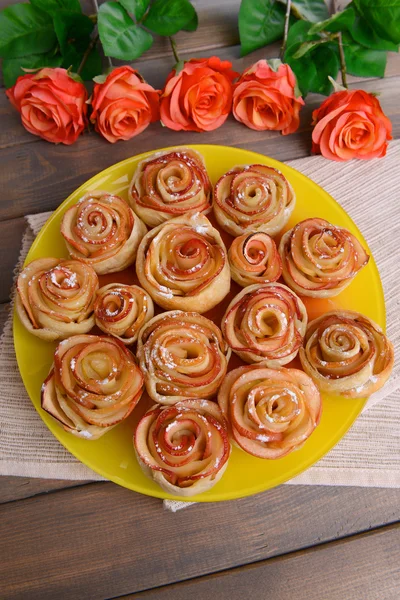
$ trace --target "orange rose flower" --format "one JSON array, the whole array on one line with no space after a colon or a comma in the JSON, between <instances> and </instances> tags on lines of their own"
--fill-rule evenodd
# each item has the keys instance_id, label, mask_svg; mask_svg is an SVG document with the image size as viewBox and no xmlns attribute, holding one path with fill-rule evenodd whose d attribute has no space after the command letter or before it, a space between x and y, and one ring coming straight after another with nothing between
<instances>
[{"instance_id":1,"label":"orange rose flower","mask_svg":"<svg viewBox=\"0 0 400 600\"><path fill-rule=\"evenodd\" d=\"M349 91L345 90L334 93L325 100L318 109L313 112L313 125L315 125L312 135L312 153L321 154L326 158L338 161L345 161L353 158L364 159L371 159L377 157L383 157L386 153L388 142L391 138L392 126L390 121L383 112L377 97L362 90Z\"/></svg>"},{"instance_id":2,"label":"orange rose flower","mask_svg":"<svg viewBox=\"0 0 400 600\"><path fill-rule=\"evenodd\" d=\"M277 70L272 69L266 60L260 60L244 72L234 87L233 104L233 113L235 118L250 128L261 131L268 130L281 131L283 135L291 134L296 131L299 125L299 112L304 103L300 93L296 91L296 78L289 65L280 63Z\"/></svg>"},{"instance_id":3,"label":"orange rose flower","mask_svg":"<svg viewBox=\"0 0 400 600\"><path fill-rule=\"evenodd\" d=\"M232 82L239 74L231 70L232 64L228 61L221 61L218 57L214 56L207 59L192 59L186 62L182 70L178 74L175 69L168 76L161 98L160 109L162 123L169 128L177 131L181 130L190 131L211 131L221 126L227 118L232 106Z\"/></svg>"},{"instance_id":4,"label":"orange rose flower","mask_svg":"<svg viewBox=\"0 0 400 600\"><path fill-rule=\"evenodd\" d=\"M7 90L6 94L11 102L20 113L23 125L31 133L51 142L69 145L75 142L84 129L87 123L86 115L87 111L87 92L84 85L70 77L66 69L58 68L44 68L36 72L18 77L15 85Z\"/></svg>"},{"instance_id":5,"label":"orange rose flower","mask_svg":"<svg viewBox=\"0 0 400 600\"><path fill-rule=\"evenodd\" d=\"M95 85L91 102L93 111L90 117L91 122L95 124L95 129L110 142L114 143L119 140L128 140L142 132L150 123L159 119L159 92L145 82L139 73L129 66L123 66L113 70L106 78L104 82Z\"/></svg>"}]
</instances>

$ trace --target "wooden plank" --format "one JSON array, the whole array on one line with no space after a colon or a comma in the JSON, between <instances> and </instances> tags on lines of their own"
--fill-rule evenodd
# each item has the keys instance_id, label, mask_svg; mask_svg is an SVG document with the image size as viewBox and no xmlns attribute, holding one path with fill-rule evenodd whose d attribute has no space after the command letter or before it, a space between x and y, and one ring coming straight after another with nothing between
<instances>
[{"instance_id":1,"label":"wooden plank","mask_svg":"<svg viewBox=\"0 0 400 600\"><path fill-rule=\"evenodd\" d=\"M69 194L87 179L103 169L129 156L145 151L167 146L194 143L224 144L254 150L281 160L287 160L306 156L310 153L311 139L311 112L321 102L321 97L314 95L302 112L302 122L298 132L289 136L282 136L276 132L260 132L254 131L235 121L232 117L218 130L201 135L193 133L171 131L155 123L147 128L142 134L129 141L111 146L94 133L83 136L77 144L68 147L54 146L43 141L32 144L11 147L0 150L0 160L3 168L0 173L0 184L3 194L3 200L0 207L0 220L19 217L29 213L35 213L56 208ZM393 137L400 137L400 106L396 99L400 83L400 76L381 80L375 80L363 83L362 87L367 90L381 93L380 100L386 112L393 122Z\"/></svg>"},{"instance_id":2,"label":"wooden plank","mask_svg":"<svg viewBox=\"0 0 400 600\"><path fill-rule=\"evenodd\" d=\"M32 143L37 142L41 144L46 143L28 133L21 125L19 115L11 105L5 95L0 94L0 117L2 121L2 127L0 133L0 148L25 143ZM138 60L132 64L154 88L162 89L167 75L173 66L173 59L168 51L156 60ZM271 58L279 55L280 44L276 43L256 51L245 57L240 58L240 46L227 47L219 49L217 54L222 60L231 60L234 69L240 72L261 58ZM386 71L386 79L400 74L400 54L389 53ZM369 81L376 81L380 91L385 84L382 80L363 78L357 78L349 76L348 80L351 85L360 82L362 88ZM207 49L184 54L184 58L204 56L211 56L216 53L213 49ZM307 98L307 104L314 101L315 95L310 94ZM153 125L153 137L159 128ZM376 88L372 85L368 90L373 92ZM75 145L76 146L82 143L82 137ZM323 96L318 96L318 103L322 100ZM112 148L121 146L120 142ZM218 131L224 133L224 129ZM186 137L191 134L185 133ZM67 152L65 146L63 151ZM261 134L255 132L257 136ZM92 134L97 138L97 134ZM142 134L139 139L143 138Z\"/></svg>"},{"instance_id":3,"label":"wooden plank","mask_svg":"<svg viewBox=\"0 0 400 600\"><path fill-rule=\"evenodd\" d=\"M396 521L400 515L400 490L327 487L323 486L282 486L257 496L219 504L197 504L176 514L163 511L159 500L139 495L109 483L95 483L91 485L0 505L0 535L2 556L0 560L0 596L8 599L26 597L30 599L107 598L140 591L223 570L265 559Z\"/></svg>"},{"instance_id":4,"label":"wooden plank","mask_svg":"<svg viewBox=\"0 0 400 600\"><path fill-rule=\"evenodd\" d=\"M13 271L17 263L21 246L22 237L27 225L25 218L19 218L0 222L0 263L2 267L0 271L0 302L3 303L9 301L9 296L13 281Z\"/></svg>"},{"instance_id":5,"label":"wooden plank","mask_svg":"<svg viewBox=\"0 0 400 600\"><path fill-rule=\"evenodd\" d=\"M72 481L52 479L40 479L24 477L2 476L0 479L0 504L24 499L43 494L84 485L90 484L93 482L83 481Z\"/></svg>"},{"instance_id":6,"label":"wooden plank","mask_svg":"<svg viewBox=\"0 0 400 600\"><path fill-rule=\"evenodd\" d=\"M124 597L124 599L151 600L186 600L191 597L200 600L214 598L228 598L232 600L242 600L246 598L273 598L277 600L285 600L292 597L298 600L341 600L345 599L358 600L398 600L400 585L400 529L397 525L350 537L339 542L327 544L248 566L178 584Z\"/></svg>"}]
</instances>

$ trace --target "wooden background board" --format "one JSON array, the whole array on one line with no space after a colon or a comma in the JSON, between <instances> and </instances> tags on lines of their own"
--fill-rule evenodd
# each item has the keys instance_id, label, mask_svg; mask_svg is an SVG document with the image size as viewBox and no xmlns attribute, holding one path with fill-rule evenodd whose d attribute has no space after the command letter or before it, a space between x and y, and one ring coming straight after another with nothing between
<instances>
[{"instance_id":1,"label":"wooden background board","mask_svg":"<svg viewBox=\"0 0 400 600\"><path fill-rule=\"evenodd\" d=\"M399 596L399 532L400 494L398 490L371 488L285 485L250 498L218 504L196 505L174 514L163 510L160 500L141 496L113 484L9 477L0 477L0 598L57 599L136 597L148 599L215 598L249 598L267 598L306 600L396 600ZM4 324L9 308L9 291L25 225L24 215L53 209L78 186L100 170L133 154L160 147L188 143L219 143L254 150L284 161L309 155L312 112L324 98L311 94L302 113L300 130L287 138L275 132L255 132L230 119L221 129L205 134L171 132L155 123L132 141L110 145L93 132L83 136L72 147L54 146L28 134L20 124L19 117L2 93L0 97L0 187L2 191L0 206L0 327ZM278 56L279 43L240 59L237 17L240 0L197 0L200 25L197 33L179 33L176 38L182 57L214 55L231 60L238 71L260 58ZM400 138L400 55L390 54L385 80L350 78L351 86L380 93L379 100L393 123L394 137ZM135 65L152 85L160 88L173 61L166 41L158 38L152 49ZM0 8L10 3L0 0Z\"/></svg>"}]
</instances>

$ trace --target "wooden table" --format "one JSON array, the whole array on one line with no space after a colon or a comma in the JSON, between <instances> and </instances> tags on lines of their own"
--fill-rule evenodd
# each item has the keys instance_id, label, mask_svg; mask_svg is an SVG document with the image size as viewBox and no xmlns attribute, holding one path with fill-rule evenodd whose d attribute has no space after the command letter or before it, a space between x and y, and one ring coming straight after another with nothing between
<instances>
[{"instance_id":1,"label":"wooden table","mask_svg":"<svg viewBox=\"0 0 400 600\"><path fill-rule=\"evenodd\" d=\"M160 500L143 496L113 484L5 477L0 479L0 598L77 599L131 597L149 599L226 598L243 600L265 598L308 600L394 600L400 598L400 537L399 532L400 490L371 488L285 485L256 496L220 504L199 504L175 514L163 511ZM4 323L8 311L9 291L25 225L24 215L54 209L79 185L102 169L131 155L165 146L199 142L232 145L258 151L284 161L310 154L310 116L323 97L310 95L302 115L302 124L297 133L286 137L272 132L256 133L230 119L221 129L207 134L175 133L154 124L132 141L110 145L94 133L86 134L73 146L53 146L26 133L4 95L0 94L1 125L0 138L0 188L3 196L0 205L0 323ZM240 60L237 28L238 0L196 1L200 19L200 29L194 34L179 33L175 38L184 57L218 55L232 60L238 71L260 58L277 56L278 47L270 47ZM351 80L351 86L380 93L381 104L392 121L394 138L400 137L400 58L391 54L384 80ZM173 62L166 40L159 40L145 58L135 64L152 85L160 87Z\"/></svg>"}]
</instances>

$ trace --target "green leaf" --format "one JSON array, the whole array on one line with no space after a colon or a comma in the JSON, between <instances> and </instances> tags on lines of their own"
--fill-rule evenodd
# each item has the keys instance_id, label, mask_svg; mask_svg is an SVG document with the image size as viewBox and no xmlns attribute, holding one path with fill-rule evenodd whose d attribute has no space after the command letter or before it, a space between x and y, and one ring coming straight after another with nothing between
<instances>
[{"instance_id":1,"label":"green leaf","mask_svg":"<svg viewBox=\"0 0 400 600\"><path fill-rule=\"evenodd\" d=\"M133 22L124 8L116 2L106 2L100 6L98 17L98 28L101 41L105 55L127 61L133 60L137 58L150 48L153 43L153 37L147 32Z\"/></svg>"},{"instance_id":2,"label":"green leaf","mask_svg":"<svg viewBox=\"0 0 400 600\"><path fill-rule=\"evenodd\" d=\"M352 26L349 30L351 35L354 40L365 47L374 49L398 52L398 45L392 42L379 37L365 19L358 15L356 15Z\"/></svg>"},{"instance_id":3,"label":"green leaf","mask_svg":"<svg viewBox=\"0 0 400 600\"><path fill-rule=\"evenodd\" d=\"M196 12L193 18L193 19L188 22L183 29L184 31L191 32L196 31L198 27L198 17Z\"/></svg>"},{"instance_id":4,"label":"green leaf","mask_svg":"<svg viewBox=\"0 0 400 600\"><path fill-rule=\"evenodd\" d=\"M54 26L63 58L62 66L66 68L72 68L73 71L77 71L81 63L83 56L91 42L91 34L94 26L92 21L85 15L71 12L59 11L54 17ZM102 64L100 55L96 48L93 48L88 57L82 70L81 75L84 80L90 80L102 71Z\"/></svg>"},{"instance_id":5,"label":"green leaf","mask_svg":"<svg viewBox=\"0 0 400 600\"><path fill-rule=\"evenodd\" d=\"M267 63L271 69L275 72L277 72L278 71L280 66L283 64L281 60L278 58L267 59Z\"/></svg>"},{"instance_id":6,"label":"green leaf","mask_svg":"<svg viewBox=\"0 0 400 600\"><path fill-rule=\"evenodd\" d=\"M187 0L155 0L152 4L143 24L152 31L163 36L171 36L183 29L188 25L192 24L195 18L196 12L192 4Z\"/></svg>"},{"instance_id":7,"label":"green leaf","mask_svg":"<svg viewBox=\"0 0 400 600\"><path fill-rule=\"evenodd\" d=\"M285 8L281 3L274 0L242 0L239 12L239 30L241 46L241 55L244 56L255 50L271 43L283 37L285 14Z\"/></svg>"},{"instance_id":8,"label":"green leaf","mask_svg":"<svg viewBox=\"0 0 400 600\"><path fill-rule=\"evenodd\" d=\"M38 69L44 67L58 67L62 64L62 59L61 55L50 52L45 54L34 55L18 58L10 58L4 59L2 64L4 84L6 88L13 86L19 76L25 75L27 73L22 69Z\"/></svg>"},{"instance_id":9,"label":"green leaf","mask_svg":"<svg viewBox=\"0 0 400 600\"><path fill-rule=\"evenodd\" d=\"M293 54L293 58L296 59L300 58L306 54L315 47L321 44L327 42L324 40L319 40L315 41L311 41L303 42L299 47L297 51Z\"/></svg>"},{"instance_id":10,"label":"green leaf","mask_svg":"<svg viewBox=\"0 0 400 600\"><path fill-rule=\"evenodd\" d=\"M72 12L80 13L82 12L79 0L30 0L30 4L37 8L46 12L53 16L60 10L64 10Z\"/></svg>"},{"instance_id":11,"label":"green leaf","mask_svg":"<svg viewBox=\"0 0 400 600\"><path fill-rule=\"evenodd\" d=\"M366 48L353 41L349 34L343 32L342 36L346 67L347 71L352 75L362 77L384 77L387 57L386 51L375 50Z\"/></svg>"},{"instance_id":12,"label":"green leaf","mask_svg":"<svg viewBox=\"0 0 400 600\"><path fill-rule=\"evenodd\" d=\"M319 93L325 95L329 95L332 91L332 85L328 78L330 75L334 80L337 77L340 67L337 44L331 44L320 45L312 54L312 58L317 70L317 77L310 89L311 92ZM306 56L305 60L309 58Z\"/></svg>"},{"instance_id":13,"label":"green leaf","mask_svg":"<svg viewBox=\"0 0 400 600\"><path fill-rule=\"evenodd\" d=\"M354 22L355 14L353 8L349 7L343 11L335 14L330 18L324 21L315 24L310 28L309 33L314 34L324 30L331 32L337 32L347 28L351 28Z\"/></svg>"},{"instance_id":14,"label":"green leaf","mask_svg":"<svg viewBox=\"0 0 400 600\"><path fill-rule=\"evenodd\" d=\"M43 53L51 50L56 45L56 37L53 28L52 20L48 14L43 12L28 4L16 4L7 7L0 12L0 56L4 58L15 58Z\"/></svg>"},{"instance_id":15,"label":"green leaf","mask_svg":"<svg viewBox=\"0 0 400 600\"><path fill-rule=\"evenodd\" d=\"M289 52L289 50L292 46L296 46L296 50L302 42L308 41L319 40L319 36L309 34L312 24L303 20L299 20L290 27L289 30L287 40L287 51L289 54L293 54L295 50L293 52Z\"/></svg>"},{"instance_id":16,"label":"green leaf","mask_svg":"<svg viewBox=\"0 0 400 600\"><path fill-rule=\"evenodd\" d=\"M379 37L390 41L396 45L400 43L400 0L353 0L358 11L371 26Z\"/></svg>"},{"instance_id":17,"label":"green leaf","mask_svg":"<svg viewBox=\"0 0 400 600\"><path fill-rule=\"evenodd\" d=\"M291 11L297 18L306 20L315 23L327 19L329 16L329 12L326 4L324 0L292 0L291 7ZM278 0L286 5L288 0Z\"/></svg>"},{"instance_id":18,"label":"green leaf","mask_svg":"<svg viewBox=\"0 0 400 600\"><path fill-rule=\"evenodd\" d=\"M140 21L142 19L146 12L150 3L150 0L119 0L119 3L125 8L128 13L132 14L136 22Z\"/></svg>"}]
</instances>

